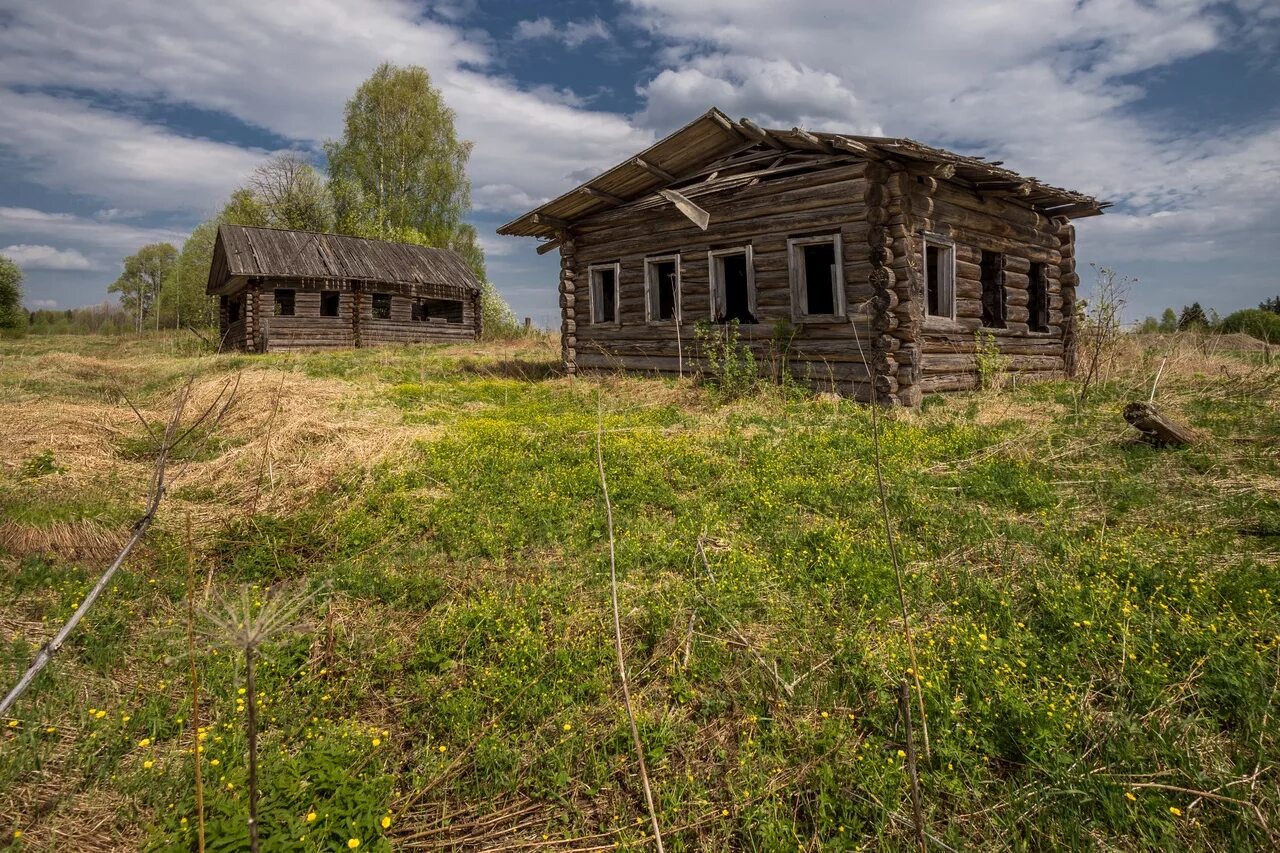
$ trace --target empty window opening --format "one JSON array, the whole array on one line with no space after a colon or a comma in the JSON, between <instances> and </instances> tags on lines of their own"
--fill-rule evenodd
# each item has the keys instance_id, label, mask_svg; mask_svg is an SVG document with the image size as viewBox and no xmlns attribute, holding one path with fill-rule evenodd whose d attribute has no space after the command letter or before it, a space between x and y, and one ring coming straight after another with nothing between
<instances>
[{"instance_id":1,"label":"empty window opening","mask_svg":"<svg viewBox=\"0 0 1280 853\"><path fill-rule=\"evenodd\" d=\"M924 286L926 298L926 312L928 316L954 318L954 246L948 243L938 242L926 235L924 245Z\"/></svg>"},{"instance_id":2,"label":"empty window opening","mask_svg":"<svg viewBox=\"0 0 1280 853\"><path fill-rule=\"evenodd\" d=\"M618 264L590 269L592 323L618 323Z\"/></svg>"},{"instance_id":3,"label":"empty window opening","mask_svg":"<svg viewBox=\"0 0 1280 853\"><path fill-rule=\"evenodd\" d=\"M241 318L241 302L238 298L228 299L227 306L228 323L233 323L238 322Z\"/></svg>"},{"instance_id":4,"label":"empty window opening","mask_svg":"<svg viewBox=\"0 0 1280 853\"><path fill-rule=\"evenodd\" d=\"M1049 332L1049 299L1047 275L1047 265L1043 263L1032 263L1030 267L1028 286L1028 305L1029 315L1028 322L1030 330L1036 332Z\"/></svg>"},{"instance_id":5,"label":"empty window opening","mask_svg":"<svg viewBox=\"0 0 1280 853\"><path fill-rule=\"evenodd\" d=\"M411 305L411 317L412 321L443 323L463 323L463 303L459 300L426 298L415 300Z\"/></svg>"},{"instance_id":6,"label":"empty window opening","mask_svg":"<svg viewBox=\"0 0 1280 853\"><path fill-rule=\"evenodd\" d=\"M843 313L843 281L839 258L839 237L833 236L794 239L790 241L793 304L797 306L796 316L829 316Z\"/></svg>"},{"instance_id":7,"label":"empty window opening","mask_svg":"<svg viewBox=\"0 0 1280 853\"><path fill-rule=\"evenodd\" d=\"M324 317L339 317L340 296L340 292L336 291L322 291L320 295L320 315Z\"/></svg>"},{"instance_id":8,"label":"empty window opening","mask_svg":"<svg viewBox=\"0 0 1280 853\"><path fill-rule=\"evenodd\" d=\"M291 289L278 289L274 291L274 314L277 316L293 316L295 312L295 291Z\"/></svg>"},{"instance_id":9,"label":"empty window opening","mask_svg":"<svg viewBox=\"0 0 1280 853\"><path fill-rule=\"evenodd\" d=\"M723 253L713 253L711 263L715 321L725 323L736 320L741 324L753 324L758 322L754 312L755 297L753 276L748 252L744 250L735 250Z\"/></svg>"},{"instance_id":10,"label":"empty window opening","mask_svg":"<svg viewBox=\"0 0 1280 853\"><path fill-rule=\"evenodd\" d=\"M1004 280L1004 256L1000 253L983 250L981 254L982 316L982 326L989 328L1006 328L1006 319L1007 301Z\"/></svg>"},{"instance_id":11,"label":"empty window opening","mask_svg":"<svg viewBox=\"0 0 1280 853\"><path fill-rule=\"evenodd\" d=\"M373 293L371 299L371 315L373 319L391 319L391 294Z\"/></svg>"},{"instance_id":12,"label":"empty window opening","mask_svg":"<svg viewBox=\"0 0 1280 853\"><path fill-rule=\"evenodd\" d=\"M666 321L678 319L679 287L678 258L658 258L646 260L646 286L648 318L651 321Z\"/></svg>"}]
</instances>

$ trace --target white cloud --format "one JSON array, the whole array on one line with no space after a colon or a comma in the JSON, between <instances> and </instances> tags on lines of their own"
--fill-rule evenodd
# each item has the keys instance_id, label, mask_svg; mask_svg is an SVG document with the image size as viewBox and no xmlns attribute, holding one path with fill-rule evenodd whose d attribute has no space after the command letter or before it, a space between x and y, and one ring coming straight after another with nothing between
<instances>
[{"instance_id":1,"label":"white cloud","mask_svg":"<svg viewBox=\"0 0 1280 853\"><path fill-rule=\"evenodd\" d=\"M1227 258L1280 216L1280 123L1263 117L1255 126L1190 134L1142 117L1133 107L1145 94L1131 74L1166 68L1175 62L1235 43L1243 34L1221 4L1204 0L1042 0L1024 3L960 0L943 5L923 0L896 0L891 7L826 0L784 5L762 0L631 0L635 21L664 43L679 65L658 71L640 90L647 102L637 121L664 131L712 104L778 126L802 125L905 136L1002 159L1019 171L1122 203L1114 213L1080 224L1086 247L1133 259ZM1236 11L1257 17L1257 0L1246 0Z\"/></svg>"},{"instance_id":2,"label":"white cloud","mask_svg":"<svg viewBox=\"0 0 1280 853\"><path fill-rule=\"evenodd\" d=\"M571 20L558 25L545 15L534 19L521 20L517 25L513 37L518 40L552 39L560 42L571 48L576 48L593 39L608 40L611 34L607 24L597 16L589 19Z\"/></svg>"},{"instance_id":3,"label":"white cloud","mask_svg":"<svg viewBox=\"0 0 1280 853\"><path fill-rule=\"evenodd\" d=\"M160 126L144 123L127 115L98 108L80 100L35 93L21 93L0 89L0 149L11 159L22 163L25 176L49 187L154 210L211 210L228 194L229 190L266 157L266 152L208 140L179 136ZM116 218L121 211L117 208L105 217Z\"/></svg>"},{"instance_id":4,"label":"white cloud","mask_svg":"<svg viewBox=\"0 0 1280 853\"><path fill-rule=\"evenodd\" d=\"M94 265L79 251L75 249L61 250L49 245L33 244L15 244L0 249L0 254L7 257L25 269L76 270L89 270Z\"/></svg>"},{"instance_id":5,"label":"white cloud","mask_svg":"<svg viewBox=\"0 0 1280 853\"><path fill-rule=\"evenodd\" d=\"M120 258L149 243L170 242L180 246L187 236L185 232L168 228L150 228L110 221L104 222L67 213L48 212L24 207L0 207L0 232L33 243L75 250L87 257L95 268L119 262Z\"/></svg>"}]
</instances>

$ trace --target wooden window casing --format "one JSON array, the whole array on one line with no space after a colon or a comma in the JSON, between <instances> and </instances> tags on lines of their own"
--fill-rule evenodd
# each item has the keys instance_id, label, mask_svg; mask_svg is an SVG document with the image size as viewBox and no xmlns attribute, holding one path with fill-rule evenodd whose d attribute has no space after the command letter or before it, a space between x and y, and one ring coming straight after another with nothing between
<instances>
[{"instance_id":1,"label":"wooden window casing","mask_svg":"<svg viewBox=\"0 0 1280 853\"><path fill-rule=\"evenodd\" d=\"M588 267L589 289L589 303L591 323L595 325L619 325L619 301L620 263L593 265Z\"/></svg>"},{"instance_id":2,"label":"wooden window casing","mask_svg":"<svg viewBox=\"0 0 1280 853\"><path fill-rule=\"evenodd\" d=\"M955 283L955 245L952 240L925 232L922 236L922 265L926 316L954 320L956 316Z\"/></svg>"},{"instance_id":3,"label":"wooden window casing","mask_svg":"<svg viewBox=\"0 0 1280 853\"><path fill-rule=\"evenodd\" d=\"M292 289L276 289L274 292L274 316L294 316L295 312L296 298L296 291Z\"/></svg>"},{"instance_id":4,"label":"wooden window casing","mask_svg":"<svg viewBox=\"0 0 1280 853\"><path fill-rule=\"evenodd\" d=\"M411 320L418 322L433 322L460 323L464 322L464 307L462 300L423 298L414 300L411 304Z\"/></svg>"},{"instance_id":5,"label":"wooden window casing","mask_svg":"<svg viewBox=\"0 0 1280 853\"><path fill-rule=\"evenodd\" d=\"M788 239L789 268L793 319L797 321L840 321L846 318L842 251L840 234L823 235Z\"/></svg>"},{"instance_id":6,"label":"wooden window casing","mask_svg":"<svg viewBox=\"0 0 1280 853\"><path fill-rule=\"evenodd\" d=\"M715 323L726 323L736 319L742 324L753 324L758 322L758 310L752 247L748 245L739 247L708 251L711 317Z\"/></svg>"},{"instance_id":7,"label":"wooden window casing","mask_svg":"<svg viewBox=\"0 0 1280 853\"><path fill-rule=\"evenodd\" d=\"M340 301L341 295L339 291L328 290L320 292L320 316L325 317L340 317Z\"/></svg>"},{"instance_id":8,"label":"wooden window casing","mask_svg":"<svg viewBox=\"0 0 1280 853\"><path fill-rule=\"evenodd\" d=\"M680 322L681 282L681 269L679 254L673 255L645 258L645 288L646 322L651 323Z\"/></svg>"},{"instance_id":9,"label":"wooden window casing","mask_svg":"<svg viewBox=\"0 0 1280 853\"><path fill-rule=\"evenodd\" d=\"M392 313L392 294L378 293L371 294L371 319L391 319Z\"/></svg>"}]
</instances>

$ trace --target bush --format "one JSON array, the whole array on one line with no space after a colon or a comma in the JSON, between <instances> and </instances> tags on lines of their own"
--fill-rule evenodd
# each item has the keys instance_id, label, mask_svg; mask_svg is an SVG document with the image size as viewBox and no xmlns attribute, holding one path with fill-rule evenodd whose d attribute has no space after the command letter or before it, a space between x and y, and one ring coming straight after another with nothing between
<instances>
[{"instance_id":1,"label":"bush","mask_svg":"<svg viewBox=\"0 0 1280 853\"><path fill-rule=\"evenodd\" d=\"M1280 343L1280 315L1259 309L1248 309L1235 312L1224 319L1219 328L1223 333L1242 333L1247 334L1270 343Z\"/></svg>"}]
</instances>

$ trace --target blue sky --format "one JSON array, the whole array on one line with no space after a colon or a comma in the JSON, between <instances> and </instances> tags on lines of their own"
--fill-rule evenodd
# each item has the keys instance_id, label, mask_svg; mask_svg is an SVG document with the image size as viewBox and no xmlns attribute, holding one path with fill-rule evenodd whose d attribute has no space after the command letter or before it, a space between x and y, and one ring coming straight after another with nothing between
<instances>
[{"instance_id":1,"label":"blue sky","mask_svg":"<svg viewBox=\"0 0 1280 853\"><path fill-rule=\"evenodd\" d=\"M491 277L520 315L554 323L556 258L535 256L533 241L497 237L496 226L634 153L712 105L766 125L905 136L1006 162L1010 168L1117 202L1107 215L1079 222L1079 256L1139 279L1130 296L1132 318L1196 300L1225 314L1280 292L1280 4L1271 0L1020 0L1016 2L645 0L543 4L481 0L221 0L217 4L162 0L86 4L75 0L0 0L0 250L24 266L29 307L67 307L101 302L125 255L150 241L180 241L272 152L293 147L321 161L320 143L340 132L343 102L380 61L426 66L458 116L459 132L476 143L469 172Z\"/></svg>"}]
</instances>

